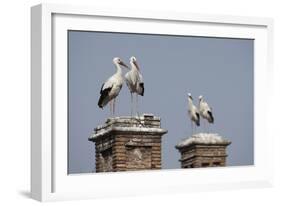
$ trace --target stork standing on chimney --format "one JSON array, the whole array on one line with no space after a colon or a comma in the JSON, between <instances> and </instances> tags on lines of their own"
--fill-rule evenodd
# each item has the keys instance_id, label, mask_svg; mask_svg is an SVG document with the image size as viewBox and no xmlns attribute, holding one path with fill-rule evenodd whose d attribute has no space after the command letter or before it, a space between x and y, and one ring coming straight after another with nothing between
<instances>
[{"instance_id":1,"label":"stork standing on chimney","mask_svg":"<svg viewBox=\"0 0 281 206\"><path fill-rule=\"evenodd\" d=\"M136 96L136 111L139 117L138 108L138 95L144 96L144 84L142 75L140 71L139 65L138 65L136 57L132 56L130 59L131 70L127 73L126 73L125 77L126 83L130 91L131 95L131 117L133 114L133 95L135 92Z\"/></svg>"},{"instance_id":2,"label":"stork standing on chimney","mask_svg":"<svg viewBox=\"0 0 281 206\"><path fill-rule=\"evenodd\" d=\"M103 109L108 103L109 101L110 105L110 114L113 115L115 114L115 103L117 96L118 96L123 84L122 69L121 65L122 66L126 68L128 68L128 67L119 57L115 57L113 60L113 62L116 68L116 73L110 77L107 81L103 83L100 92L100 97L98 102L98 106Z\"/></svg>"},{"instance_id":3,"label":"stork standing on chimney","mask_svg":"<svg viewBox=\"0 0 281 206\"><path fill-rule=\"evenodd\" d=\"M200 126L200 115L198 110L194 104L193 103L193 99L190 93L188 93L188 114L190 118L191 122L192 135L193 133L193 124L198 125L196 126Z\"/></svg>"},{"instance_id":4,"label":"stork standing on chimney","mask_svg":"<svg viewBox=\"0 0 281 206\"><path fill-rule=\"evenodd\" d=\"M212 124L214 123L214 119L211 107L208 104L205 100L204 100L202 95L200 95L199 98L199 111L200 115L202 118L207 120L208 122L208 123Z\"/></svg>"}]
</instances>

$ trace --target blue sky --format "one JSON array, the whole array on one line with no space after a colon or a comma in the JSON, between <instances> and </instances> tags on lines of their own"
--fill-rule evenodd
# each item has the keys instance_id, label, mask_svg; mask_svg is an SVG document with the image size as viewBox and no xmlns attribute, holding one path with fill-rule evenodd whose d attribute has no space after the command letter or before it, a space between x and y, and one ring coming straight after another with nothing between
<instances>
[{"instance_id":1,"label":"blue sky","mask_svg":"<svg viewBox=\"0 0 281 206\"><path fill-rule=\"evenodd\" d=\"M204 37L178 36L136 34L69 31L69 117L69 173L87 173L95 170L95 153L94 144L88 141L91 131L98 125L103 124L109 116L109 107L102 110L97 106L100 88L103 82L115 72L115 68L112 62L113 58L118 56L128 64L131 56L136 57L144 78L145 90L144 97L139 97L139 103L140 113L152 113L161 118L163 128L169 131L163 138L162 147L162 168L167 169L180 168L179 154L174 146L182 139L191 134L191 128L187 113L187 96L189 92L193 95L194 103L198 105L198 96L202 94L213 109L215 124L210 127L211 132L215 132L232 141L228 149L227 165L232 166L253 164L253 75L253 57L254 41L249 39L208 38ZM117 99L116 115L130 115L130 93L125 83ZM196 132L204 131L203 125Z\"/></svg>"}]
</instances>

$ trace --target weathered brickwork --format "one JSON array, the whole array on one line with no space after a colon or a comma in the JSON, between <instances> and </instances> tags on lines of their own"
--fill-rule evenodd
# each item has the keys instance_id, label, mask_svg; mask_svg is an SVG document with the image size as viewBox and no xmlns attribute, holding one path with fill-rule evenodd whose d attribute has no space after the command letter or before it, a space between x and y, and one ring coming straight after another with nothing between
<instances>
[{"instance_id":1,"label":"weathered brickwork","mask_svg":"<svg viewBox=\"0 0 281 206\"><path fill-rule=\"evenodd\" d=\"M180 161L181 163L181 168L189 168L208 167L212 167L225 166L227 157L226 148L231 142L225 139L214 134L214 137L212 137L212 134L200 134L197 138L195 134L194 136L185 140L176 146L179 151L181 155Z\"/></svg>"},{"instance_id":2,"label":"weathered brickwork","mask_svg":"<svg viewBox=\"0 0 281 206\"><path fill-rule=\"evenodd\" d=\"M91 136L89 140L95 143L95 148L96 152L95 156L96 164L96 172L106 172L129 171L138 170L161 169L161 138L167 131L161 128L160 118L155 117L152 115L144 115L138 118L122 117L111 118L107 120L105 124L96 128Z\"/></svg>"}]
</instances>

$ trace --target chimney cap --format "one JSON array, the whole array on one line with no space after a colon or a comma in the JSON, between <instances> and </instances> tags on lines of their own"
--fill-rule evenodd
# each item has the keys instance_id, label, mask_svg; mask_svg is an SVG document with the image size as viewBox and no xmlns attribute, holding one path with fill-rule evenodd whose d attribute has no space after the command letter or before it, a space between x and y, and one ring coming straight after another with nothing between
<instances>
[{"instance_id":1,"label":"chimney cap","mask_svg":"<svg viewBox=\"0 0 281 206\"><path fill-rule=\"evenodd\" d=\"M185 139L178 143L175 147L178 149L179 149L190 146L191 145L197 144L206 145L228 145L232 142L215 133L199 133L197 134L193 134L192 136Z\"/></svg>"},{"instance_id":2,"label":"chimney cap","mask_svg":"<svg viewBox=\"0 0 281 206\"><path fill-rule=\"evenodd\" d=\"M160 118L156 117L152 114L144 114L141 116L137 116L133 117L129 116L114 117L108 118L105 122L105 124L97 126L93 131L89 138L87 139L90 141L94 141L97 139L110 135L112 132L116 133L131 134L149 134L162 135L167 133L168 131L164 129L161 128Z\"/></svg>"}]
</instances>

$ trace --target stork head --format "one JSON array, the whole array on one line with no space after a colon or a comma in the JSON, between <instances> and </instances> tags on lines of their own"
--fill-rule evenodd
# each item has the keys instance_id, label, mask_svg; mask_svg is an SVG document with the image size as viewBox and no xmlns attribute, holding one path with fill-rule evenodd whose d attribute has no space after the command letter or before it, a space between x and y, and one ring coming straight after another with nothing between
<instances>
[{"instance_id":1,"label":"stork head","mask_svg":"<svg viewBox=\"0 0 281 206\"><path fill-rule=\"evenodd\" d=\"M137 61L136 57L132 56L130 58L130 62L132 62L132 63Z\"/></svg>"},{"instance_id":2,"label":"stork head","mask_svg":"<svg viewBox=\"0 0 281 206\"><path fill-rule=\"evenodd\" d=\"M116 58L113 58L113 63L116 64L121 65L127 68L129 67L118 57L114 57Z\"/></svg>"},{"instance_id":3,"label":"stork head","mask_svg":"<svg viewBox=\"0 0 281 206\"><path fill-rule=\"evenodd\" d=\"M203 97L201 94L198 98L200 102L203 98Z\"/></svg>"},{"instance_id":4,"label":"stork head","mask_svg":"<svg viewBox=\"0 0 281 206\"><path fill-rule=\"evenodd\" d=\"M188 93L188 96L192 101L193 99L191 95L191 93Z\"/></svg>"},{"instance_id":5,"label":"stork head","mask_svg":"<svg viewBox=\"0 0 281 206\"><path fill-rule=\"evenodd\" d=\"M130 59L130 64L133 65L139 70L139 66L138 66L136 57L132 56Z\"/></svg>"}]
</instances>

